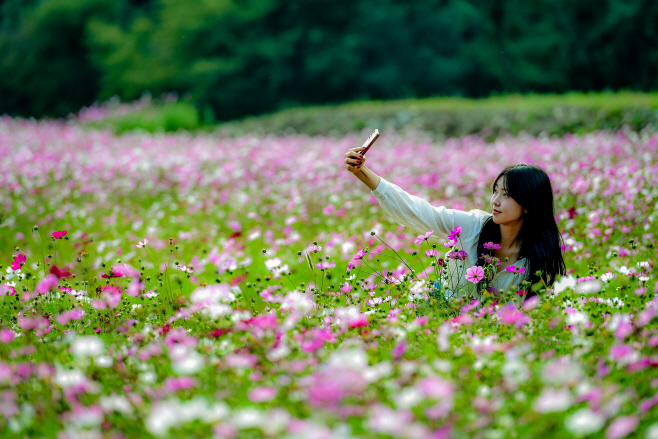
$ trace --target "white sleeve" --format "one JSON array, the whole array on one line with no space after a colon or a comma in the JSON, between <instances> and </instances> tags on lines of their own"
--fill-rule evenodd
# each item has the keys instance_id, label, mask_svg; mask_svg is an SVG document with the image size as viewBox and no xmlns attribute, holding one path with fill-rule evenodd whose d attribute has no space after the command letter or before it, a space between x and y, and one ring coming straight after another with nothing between
<instances>
[{"instance_id":1,"label":"white sleeve","mask_svg":"<svg viewBox=\"0 0 658 439\"><path fill-rule=\"evenodd\" d=\"M448 209L443 206L435 207L431 205L426 201L418 197L409 194L397 186L381 178L377 187L372 193L379 202L384 211L399 224L422 233L432 230L439 236L444 238L457 226L462 227L462 239L471 240L479 236L483 224L492 215L481 210L475 209L468 212L452 209Z\"/></svg>"}]
</instances>

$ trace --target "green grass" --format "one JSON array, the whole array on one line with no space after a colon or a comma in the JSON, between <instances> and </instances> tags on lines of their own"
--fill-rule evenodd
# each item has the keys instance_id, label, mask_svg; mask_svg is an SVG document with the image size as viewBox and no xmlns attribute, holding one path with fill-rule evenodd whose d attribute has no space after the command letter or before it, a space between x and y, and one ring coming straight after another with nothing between
<instances>
[{"instance_id":1,"label":"green grass","mask_svg":"<svg viewBox=\"0 0 658 439\"><path fill-rule=\"evenodd\" d=\"M422 131L441 137L454 137L473 134L491 138L506 134L516 134L523 132L534 135L545 133L549 134L582 133L605 129L613 130L625 127L635 130L656 126L658 122L658 93L611 92L593 93L578 93L574 92L561 95L508 95L477 99L454 97L444 97L387 101L365 101L334 105L292 108L266 115L250 117L237 121L226 122L219 126L220 132L235 135L250 133L272 134L342 135L352 132L375 128L382 130Z\"/></svg>"}]
</instances>

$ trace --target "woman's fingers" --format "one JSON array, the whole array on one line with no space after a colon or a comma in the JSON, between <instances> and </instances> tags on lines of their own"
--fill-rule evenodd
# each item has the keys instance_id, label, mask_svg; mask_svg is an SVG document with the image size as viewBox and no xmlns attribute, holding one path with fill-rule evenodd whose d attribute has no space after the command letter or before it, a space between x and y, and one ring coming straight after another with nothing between
<instances>
[{"instance_id":1,"label":"woman's fingers","mask_svg":"<svg viewBox=\"0 0 658 439\"><path fill-rule=\"evenodd\" d=\"M346 167L347 170L351 172L356 172L360 170L365 161L365 158L360 156L357 154L358 155L350 156L344 160Z\"/></svg>"},{"instance_id":2,"label":"woman's fingers","mask_svg":"<svg viewBox=\"0 0 658 439\"><path fill-rule=\"evenodd\" d=\"M350 149L345 153L344 158L345 165L347 170L353 173L359 172L366 159L359 153L364 147L356 147Z\"/></svg>"}]
</instances>

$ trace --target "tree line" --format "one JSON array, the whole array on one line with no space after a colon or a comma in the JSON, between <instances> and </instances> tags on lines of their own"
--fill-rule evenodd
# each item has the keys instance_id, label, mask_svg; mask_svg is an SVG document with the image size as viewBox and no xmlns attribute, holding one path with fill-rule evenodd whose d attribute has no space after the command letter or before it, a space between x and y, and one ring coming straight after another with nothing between
<instances>
[{"instance_id":1,"label":"tree line","mask_svg":"<svg viewBox=\"0 0 658 439\"><path fill-rule=\"evenodd\" d=\"M358 100L440 96L480 97L505 93L559 93L573 90L582 91L627 89L641 91L658 90L658 1L642 0L195 0L0 0L0 114L31 116L65 116L94 101L117 95L123 100L134 100L148 90L154 95L174 91L192 100L207 120L224 120L296 106Z\"/></svg>"}]
</instances>

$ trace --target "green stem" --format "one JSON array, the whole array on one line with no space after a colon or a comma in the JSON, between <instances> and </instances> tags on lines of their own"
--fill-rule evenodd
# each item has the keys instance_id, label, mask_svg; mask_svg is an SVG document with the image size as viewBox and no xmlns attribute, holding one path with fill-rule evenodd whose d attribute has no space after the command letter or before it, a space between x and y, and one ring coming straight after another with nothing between
<instances>
[{"instance_id":1,"label":"green stem","mask_svg":"<svg viewBox=\"0 0 658 439\"><path fill-rule=\"evenodd\" d=\"M40 244L42 255L42 264L44 272L44 278L46 275L46 271L45 266L46 268L45 259L45 254L43 250L43 244L41 239L40 234L38 230L33 230L37 233L40 243Z\"/></svg>"}]
</instances>

